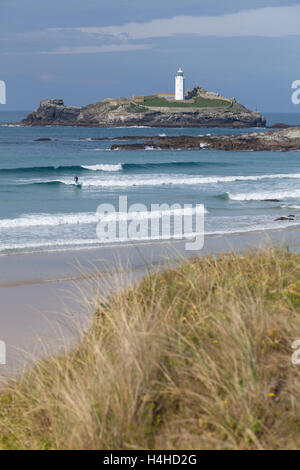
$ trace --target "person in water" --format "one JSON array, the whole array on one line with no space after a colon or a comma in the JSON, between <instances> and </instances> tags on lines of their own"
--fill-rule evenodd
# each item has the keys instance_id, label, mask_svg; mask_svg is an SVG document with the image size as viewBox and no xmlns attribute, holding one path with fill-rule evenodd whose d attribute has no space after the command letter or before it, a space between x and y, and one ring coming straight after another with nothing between
<instances>
[{"instance_id":1,"label":"person in water","mask_svg":"<svg viewBox=\"0 0 300 470\"><path fill-rule=\"evenodd\" d=\"M79 178L78 180L78 176L75 176L74 181L75 179L75 184L78 184Z\"/></svg>"}]
</instances>

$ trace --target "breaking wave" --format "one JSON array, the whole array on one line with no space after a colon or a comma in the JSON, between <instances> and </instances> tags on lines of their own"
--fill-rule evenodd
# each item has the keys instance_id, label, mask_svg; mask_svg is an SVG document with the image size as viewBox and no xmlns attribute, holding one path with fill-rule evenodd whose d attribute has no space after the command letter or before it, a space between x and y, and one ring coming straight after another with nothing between
<instances>
[{"instance_id":1,"label":"breaking wave","mask_svg":"<svg viewBox=\"0 0 300 470\"><path fill-rule=\"evenodd\" d=\"M0 229L13 229L33 227L46 226L72 225L83 224L97 224L100 220L104 220L105 222L116 221L155 219L165 217L190 216L197 214L207 213L207 210L203 206L176 208L171 206L170 209L163 209L155 208L156 210L135 211L123 212L113 212L109 213L104 216L99 213L82 213L60 214L48 214L46 213L27 215L12 219L4 219L0 220Z\"/></svg>"},{"instance_id":2,"label":"breaking wave","mask_svg":"<svg viewBox=\"0 0 300 470\"><path fill-rule=\"evenodd\" d=\"M300 210L300 205L290 204L284 204L280 206L280 208L285 209L287 209Z\"/></svg>"},{"instance_id":3,"label":"breaking wave","mask_svg":"<svg viewBox=\"0 0 300 470\"><path fill-rule=\"evenodd\" d=\"M294 190L290 191L267 192L244 193L239 194L223 193L225 194L218 197L228 198L227 199L238 201L251 201L260 200L262 201L268 199L272 199L276 200L287 199L300 198L300 190Z\"/></svg>"},{"instance_id":4,"label":"breaking wave","mask_svg":"<svg viewBox=\"0 0 300 470\"><path fill-rule=\"evenodd\" d=\"M112 178L108 179L100 178L85 178L80 181L82 187L108 188L115 187L127 187L150 186L175 185L201 185L223 183L228 183L238 181L254 181L266 179L300 178L300 174L261 175L253 176L200 176L180 175L168 176L155 174L150 176L144 175L144 177L138 178L124 176L119 178ZM249 193L237 195L228 193L230 199L237 199L244 200L274 198L278 199L286 197L299 197L300 190L284 191L278 194L276 193ZM67 177L55 180L28 180L20 181L19 184L29 185L34 184L56 185L60 184L69 185L74 185L73 178ZM219 197L225 198L227 196L221 195Z\"/></svg>"},{"instance_id":5,"label":"breaking wave","mask_svg":"<svg viewBox=\"0 0 300 470\"><path fill-rule=\"evenodd\" d=\"M162 168L170 169L194 167L217 166L226 166L226 163L210 162L205 161L201 162L192 161L182 162L172 161L170 162L128 163L106 164L75 165L67 166L42 166L30 167L4 168L0 169L0 174L6 174L37 173L47 173L52 172L59 173L87 171L101 171L105 172L128 171L132 171L142 169L164 169Z\"/></svg>"},{"instance_id":6,"label":"breaking wave","mask_svg":"<svg viewBox=\"0 0 300 470\"><path fill-rule=\"evenodd\" d=\"M121 171L122 169L123 168L121 163L117 164L106 164L86 165L82 165L81 168L92 171L103 171L110 172Z\"/></svg>"}]
</instances>

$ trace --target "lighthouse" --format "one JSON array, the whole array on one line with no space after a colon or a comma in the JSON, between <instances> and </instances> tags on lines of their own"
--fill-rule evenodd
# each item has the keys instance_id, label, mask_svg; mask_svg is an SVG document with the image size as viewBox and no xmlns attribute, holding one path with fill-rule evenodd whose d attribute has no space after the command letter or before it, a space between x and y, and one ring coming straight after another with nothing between
<instances>
[{"instance_id":1,"label":"lighthouse","mask_svg":"<svg viewBox=\"0 0 300 470\"><path fill-rule=\"evenodd\" d=\"M182 101L184 100L184 82L185 80L182 69L180 67L175 78L175 100Z\"/></svg>"}]
</instances>

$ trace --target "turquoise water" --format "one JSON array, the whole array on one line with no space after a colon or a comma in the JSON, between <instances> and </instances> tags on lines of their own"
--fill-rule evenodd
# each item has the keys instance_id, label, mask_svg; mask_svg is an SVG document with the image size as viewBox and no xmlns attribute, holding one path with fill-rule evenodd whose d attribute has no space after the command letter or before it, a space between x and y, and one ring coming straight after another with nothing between
<instances>
[{"instance_id":1,"label":"turquoise water","mask_svg":"<svg viewBox=\"0 0 300 470\"><path fill-rule=\"evenodd\" d=\"M226 152L210 150L172 151L147 150L141 151L109 151L110 141L91 141L92 137L119 137L123 135L135 135L146 136L162 134L171 135L187 134L192 135L218 134L244 132L246 130L215 129L192 129L108 128L104 129L61 127L22 128L0 125L0 253L77 248L97 245L104 242L96 238L97 210L98 204L107 203L114 204L118 211L118 196L128 196L128 204L141 203L150 209L151 204L204 204L206 209L205 220L205 233L231 233L285 227L300 224L300 152ZM300 114L267 114L268 124L276 122L300 124ZM15 122L24 117L27 113L0 112L0 123ZM277 221L273 219L293 213L296 217L294 222ZM35 142L39 137L50 137L52 142ZM75 187L74 175L79 177L81 188ZM281 202L263 202L263 199L279 199ZM260 128L246 131L264 132Z\"/></svg>"}]
</instances>

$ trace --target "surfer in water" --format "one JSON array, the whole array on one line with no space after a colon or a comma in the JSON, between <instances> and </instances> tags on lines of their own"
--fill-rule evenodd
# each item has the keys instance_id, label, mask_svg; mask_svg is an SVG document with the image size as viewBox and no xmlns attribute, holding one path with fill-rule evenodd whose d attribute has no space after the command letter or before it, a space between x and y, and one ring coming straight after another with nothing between
<instances>
[{"instance_id":1,"label":"surfer in water","mask_svg":"<svg viewBox=\"0 0 300 470\"><path fill-rule=\"evenodd\" d=\"M77 185L79 181L78 176L75 176L74 180L76 185Z\"/></svg>"}]
</instances>

